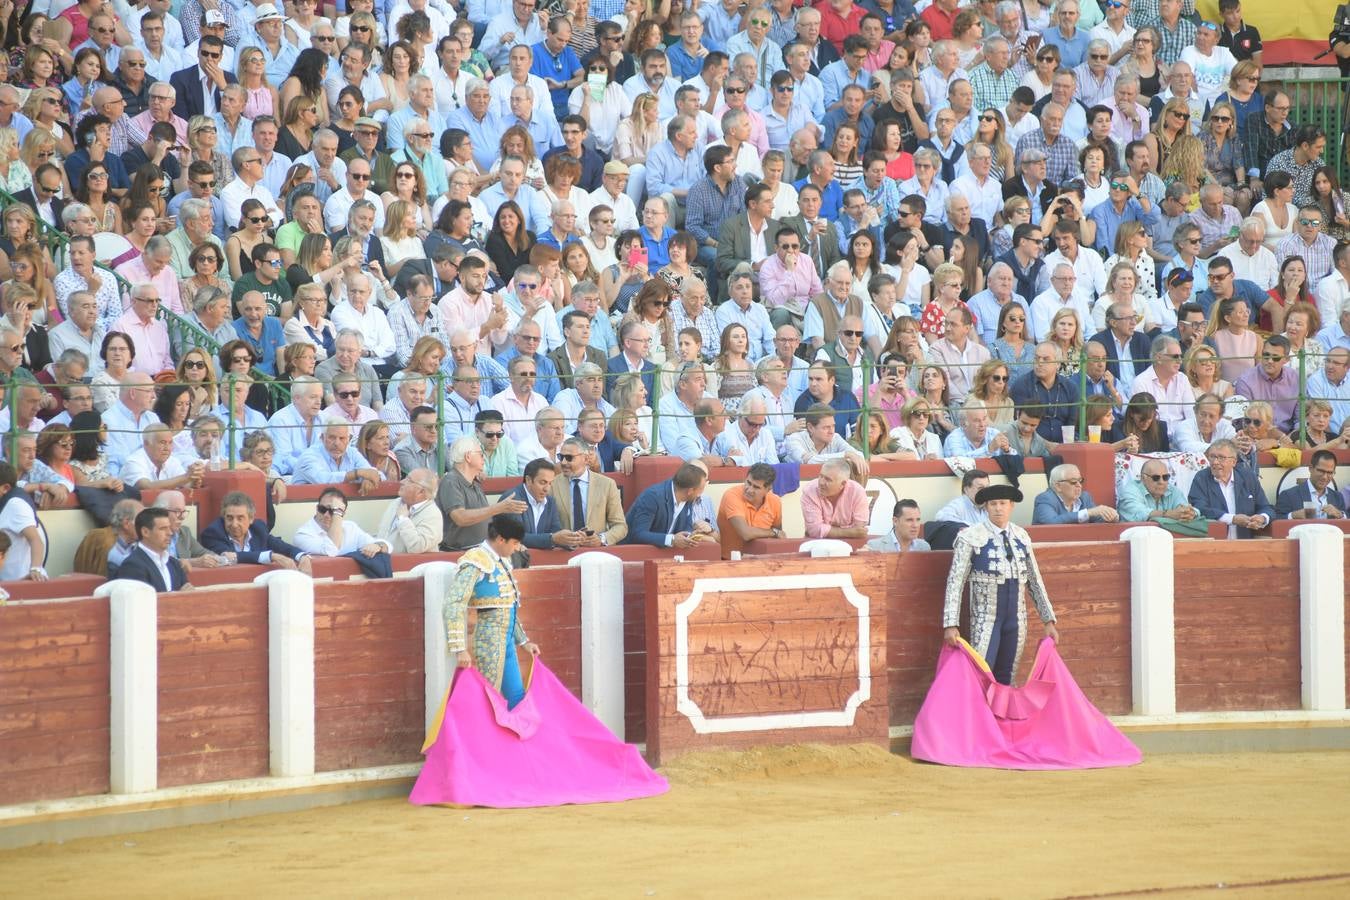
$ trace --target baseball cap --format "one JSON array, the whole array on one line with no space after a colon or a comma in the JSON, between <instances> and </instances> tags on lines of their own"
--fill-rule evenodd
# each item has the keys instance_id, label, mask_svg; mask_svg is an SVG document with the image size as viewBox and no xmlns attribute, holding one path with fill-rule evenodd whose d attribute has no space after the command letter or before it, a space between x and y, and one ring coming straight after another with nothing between
<instances>
[{"instance_id":1,"label":"baseball cap","mask_svg":"<svg viewBox=\"0 0 1350 900\"><path fill-rule=\"evenodd\" d=\"M204 20L204 24L208 26L216 26L227 25L223 14L218 10L212 9L205 12Z\"/></svg>"}]
</instances>

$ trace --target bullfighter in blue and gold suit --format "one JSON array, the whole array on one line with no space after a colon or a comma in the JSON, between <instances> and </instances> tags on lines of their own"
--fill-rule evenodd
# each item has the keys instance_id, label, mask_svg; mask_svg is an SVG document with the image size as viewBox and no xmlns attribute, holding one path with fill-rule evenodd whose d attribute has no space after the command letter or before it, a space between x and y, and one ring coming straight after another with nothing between
<instances>
[{"instance_id":1,"label":"bullfighter in blue and gold suit","mask_svg":"<svg viewBox=\"0 0 1350 900\"><path fill-rule=\"evenodd\" d=\"M1029 588L1048 635L1058 641L1055 616L1039 571L1028 533L1010 521L1014 503L1023 500L1020 491L1010 485L995 485L984 488L975 496L976 504L984 508L986 519L959 532L953 548L953 559L946 589L943 617L944 639L952 645L959 641L960 604L968 582L970 603L970 644L986 659L998 683L1011 684L1023 650L1026 633L1025 588Z\"/></svg>"},{"instance_id":2,"label":"bullfighter in blue and gold suit","mask_svg":"<svg viewBox=\"0 0 1350 900\"><path fill-rule=\"evenodd\" d=\"M518 619L519 591L511 570L510 556L520 549L524 526L518 516L499 515L490 520L487 540L465 552L460 560L443 607L448 649L456 655L456 668L476 666L485 679L501 692L512 708L524 697L525 689L515 649L518 644L537 656L538 646L529 641ZM477 611L472 654L467 651L466 622L468 608Z\"/></svg>"}]
</instances>

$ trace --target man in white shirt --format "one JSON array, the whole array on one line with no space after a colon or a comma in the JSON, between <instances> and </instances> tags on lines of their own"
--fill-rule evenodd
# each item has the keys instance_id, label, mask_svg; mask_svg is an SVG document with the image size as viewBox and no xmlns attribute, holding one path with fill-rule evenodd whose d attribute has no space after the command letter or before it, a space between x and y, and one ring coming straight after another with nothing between
<instances>
[{"instance_id":1,"label":"man in white shirt","mask_svg":"<svg viewBox=\"0 0 1350 900\"><path fill-rule=\"evenodd\" d=\"M613 233L618 234L628 230L637 230L640 226L633 200L626 193L630 175L628 166L621 161L612 160L604 164L601 186L589 194L590 205L592 209L598 205L610 206L614 216Z\"/></svg>"},{"instance_id":2,"label":"man in white shirt","mask_svg":"<svg viewBox=\"0 0 1350 900\"><path fill-rule=\"evenodd\" d=\"M225 222L232 228L239 228L243 201L253 198L262 203L275 227L280 227L284 217L271 191L262 183L263 161L260 152L253 147L239 147L234 150L230 160L237 176L221 190L220 195L225 207Z\"/></svg>"},{"instance_id":3,"label":"man in white shirt","mask_svg":"<svg viewBox=\"0 0 1350 900\"><path fill-rule=\"evenodd\" d=\"M395 339L385 313L371 302L373 286L371 277L365 272L355 272L347 277L345 281L347 298L333 309L332 318L334 326L340 330L355 331L363 340L363 356L382 378L387 378L396 370L395 359Z\"/></svg>"},{"instance_id":4,"label":"man in white shirt","mask_svg":"<svg viewBox=\"0 0 1350 900\"><path fill-rule=\"evenodd\" d=\"M1154 339L1151 345L1152 366L1139 373L1133 380L1129 389L1133 393L1145 392L1153 396L1157 404L1157 417L1172 431L1177 423L1193 417L1194 413L1195 394L1187 376L1181 373L1182 351L1179 343L1175 338L1165 335L1160 335Z\"/></svg>"},{"instance_id":5,"label":"man in white shirt","mask_svg":"<svg viewBox=\"0 0 1350 900\"><path fill-rule=\"evenodd\" d=\"M142 491L150 490L193 489L200 486L205 470L205 464L199 460L188 469L178 458L173 456L173 435L169 426L155 422L144 429L141 448L130 454L123 463L119 475L126 485Z\"/></svg>"},{"instance_id":6,"label":"man in white shirt","mask_svg":"<svg viewBox=\"0 0 1350 900\"><path fill-rule=\"evenodd\" d=\"M343 492L335 488L330 488L323 491L316 506L316 515L299 526L293 544L302 551L316 556L335 557L359 552L363 557L370 558L381 552L389 553L393 551L389 541L375 538L364 531L360 526L346 518L347 508L347 498Z\"/></svg>"},{"instance_id":7,"label":"man in white shirt","mask_svg":"<svg viewBox=\"0 0 1350 900\"><path fill-rule=\"evenodd\" d=\"M729 455L735 456L741 466L748 466L757 463L776 464L780 461L772 431L768 426L768 411L763 397L748 397L741 404L736 421L727 425L722 433Z\"/></svg>"},{"instance_id":8,"label":"man in white shirt","mask_svg":"<svg viewBox=\"0 0 1350 900\"><path fill-rule=\"evenodd\" d=\"M1350 299L1350 242L1341 242L1334 251L1333 258L1334 270L1318 283L1316 293L1317 307L1324 326L1329 325L1339 319L1346 304Z\"/></svg>"},{"instance_id":9,"label":"man in white shirt","mask_svg":"<svg viewBox=\"0 0 1350 900\"><path fill-rule=\"evenodd\" d=\"M0 533L4 533L10 540L10 547L0 566L0 581L21 580L46 581L49 577L41 564L46 556L46 541L44 532L39 524L35 508L25 492L15 484L16 473L12 466L0 466L0 526Z\"/></svg>"},{"instance_id":10,"label":"man in white shirt","mask_svg":"<svg viewBox=\"0 0 1350 900\"><path fill-rule=\"evenodd\" d=\"M1215 255L1226 257L1232 264L1234 277L1251 281L1267 291L1276 286L1279 275L1279 268L1275 255L1263 245L1266 231L1264 222L1260 217L1250 216L1242 221L1237 240L1219 249Z\"/></svg>"},{"instance_id":11,"label":"man in white shirt","mask_svg":"<svg viewBox=\"0 0 1350 900\"><path fill-rule=\"evenodd\" d=\"M196 55L186 59L172 44L169 30L176 29L180 46L182 39L181 26L176 18L148 10L140 18L137 44L144 52L147 76L158 81L168 81L175 72L188 67L190 60L196 60ZM151 5L157 5L165 0L152 0Z\"/></svg>"},{"instance_id":12,"label":"man in white shirt","mask_svg":"<svg viewBox=\"0 0 1350 900\"><path fill-rule=\"evenodd\" d=\"M393 553L427 553L437 551L442 535L442 514L434 502L437 480L434 472L426 468L418 468L410 470L400 484L398 497L387 506L376 532L376 539L385 542Z\"/></svg>"},{"instance_id":13,"label":"man in white shirt","mask_svg":"<svg viewBox=\"0 0 1350 900\"><path fill-rule=\"evenodd\" d=\"M512 441L518 444L527 441L533 436L535 417L549 405L547 399L535 390L538 372L536 362L532 357L516 356L508 363L509 388L489 398L489 404L503 415L505 431Z\"/></svg>"},{"instance_id":14,"label":"man in white shirt","mask_svg":"<svg viewBox=\"0 0 1350 900\"><path fill-rule=\"evenodd\" d=\"M1053 269L1049 279L1051 286L1033 298L1028 324L1033 339L1039 342L1050 339L1050 325L1054 315L1062 308L1071 308L1079 316L1079 333L1084 335L1092 322L1089 304L1075 289L1077 277L1072 265L1062 260Z\"/></svg>"},{"instance_id":15,"label":"man in white shirt","mask_svg":"<svg viewBox=\"0 0 1350 900\"><path fill-rule=\"evenodd\" d=\"M1001 212L1003 204L1002 185L990 175L992 152L988 145L978 144L971 147L963 156L958 168L964 167L968 170L952 183L952 193L965 196L970 202L972 216L981 219L989 230L993 231L995 215Z\"/></svg>"},{"instance_id":16,"label":"man in white shirt","mask_svg":"<svg viewBox=\"0 0 1350 900\"><path fill-rule=\"evenodd\" d=\"M376 216L374 228L376 234L382 230L385 219L384 204L376 193L370 189L372 170L368 161L358 157L349 162L345 176L345 186L332 194L324 204L324 215L325 225L330 232L337 232L346 227L350 209L357 199L365 199L374 204Z\"/></svg>"}]
</instances>

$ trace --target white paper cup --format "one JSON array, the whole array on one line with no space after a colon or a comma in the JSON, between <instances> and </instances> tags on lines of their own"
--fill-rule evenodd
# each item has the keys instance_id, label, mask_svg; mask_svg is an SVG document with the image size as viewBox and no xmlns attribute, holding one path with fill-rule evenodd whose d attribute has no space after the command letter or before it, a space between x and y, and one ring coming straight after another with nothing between
<instances>
[{"instance_id":1,"label":"white paper cup","mask_svg":"<svg viewBox=\"0 0 1350 900\"><path fill-rule=\"evenodd\" d=\"M1075 443L1075 426L1062 426L1062 443Z\"/></svg>"}]
</instances>

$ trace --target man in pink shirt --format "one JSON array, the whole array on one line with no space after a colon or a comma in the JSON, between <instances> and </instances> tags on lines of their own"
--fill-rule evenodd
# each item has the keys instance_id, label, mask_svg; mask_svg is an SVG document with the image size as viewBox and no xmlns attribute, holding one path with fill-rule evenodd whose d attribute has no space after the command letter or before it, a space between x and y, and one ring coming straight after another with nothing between
<instances>
[{"instance_id":1,"label":"man in pink shirt","mask_svg":"<svg viewBox=\"0 0 1350 900\"><path fill-rule=\"evenodd\" d=\"M846 539L867 537L870 520L868 502L863 486L851 479L852 471L848 461L841 459L832 459L822 463L819 477L802 488L801 507L807 539L825 538Z\"/></svg>"},{"instance_id":2,"label":"man in pink shirt","mask_svg":"<svg viewBox=\"0 0 1350 900\"><path fill-rule=\"evenodd\" d=\"M145 373L154 376L166 371L172 371L174 367L170 351L169 335L165 321L155 318L160 300L158 290L153 283L138 284L133 290L130 309L114 322L111 331L123 332L130 336L135 350L135 357L130 367L132 371Z\"/></svg>"},{"instance_id":3,"label":"man in pink shirt","mask_svg":"<svg viewBox=\"0 0 1350 900\"><path fill-rule=\"evenodd\" d=\"M462 259L459 271L459 285L440 300L438 308L444 334L453 334L461 329L470 331L477 336L478 352L491 357L507 340L507 314L502 299L485 291L487 280L487 263L482 257L471 253Z\"/></svg>"},{"instance_id":4,"label":"man in pink shirt","mask_svg":"<svg viewBox=\"0 0 1350 900\"><path fill-rule=\"evenodd\" d=\"M800 327L805 308L810 299L822 291L821 281L810 258L801 253L802 241L799 233L789 226L782 226L774 234L774 253L763 261L760 270L760 288L764 305L770 313L770 319L776 328L786 324L795 324Z\"/></svg>"},{"instance_id":5,"label":"man in pink shirt","mask_svg":"<svg viewBox=\"0 0 1350 900\"><path fill-rule=\"evenodd\" d=\"M141 255L118 266L115 271L132 284L149 283L157 287L161 301L170 310L183 317L187 312L181 299L179 283L176 273L171 266L173 249L167 238L161 235L153 235L147 242L145 249Z\"/></svg>"}]
</instances>

